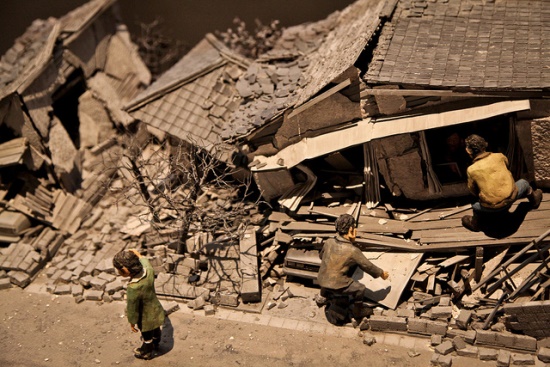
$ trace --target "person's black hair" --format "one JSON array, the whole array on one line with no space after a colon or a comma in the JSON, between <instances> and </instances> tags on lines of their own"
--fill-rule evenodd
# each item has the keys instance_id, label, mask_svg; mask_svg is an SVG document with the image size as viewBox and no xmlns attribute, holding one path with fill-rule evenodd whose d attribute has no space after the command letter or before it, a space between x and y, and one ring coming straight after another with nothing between
<instances>
[{"instance_id":1,"label":"person's black hair","mask_svg":"<svg viewBox=\"0 0 550 367\"><path fill-rule=\"evenodd\" d=\"M352 215L346 214L344 214L339 217L338 218L335 223L335 227L338 234L343 235L341 236L348 234L350 228L354 227L356 226L355 221L355 220Z\"/></svg>"},{"instance_id":2,"label":"person's black hair","mask_svg":"<svg viewBox=\"0 0 550 367\"><path fill-rule=\"evenodd\" d=\"M466 148L470 150L473 156L475 157L479 154L485 152L486 148L487 148L488 144L484 138L478 135L474 134L472 134L465 139Z\"/></svg>"},{"instance_id":3,"label":"person's black hair","mask_svg":"<svg viewBox=\"0 0 550 367\"><path fill-rule=\"evenodd\" d=\"M142 271L143 267L137 255L131 251L126 250L122 250L116 254L113 258L113 266L118 269L123 269L121 268L126 267L132 277L138 275Z\"/></svg>"}]
</instances>

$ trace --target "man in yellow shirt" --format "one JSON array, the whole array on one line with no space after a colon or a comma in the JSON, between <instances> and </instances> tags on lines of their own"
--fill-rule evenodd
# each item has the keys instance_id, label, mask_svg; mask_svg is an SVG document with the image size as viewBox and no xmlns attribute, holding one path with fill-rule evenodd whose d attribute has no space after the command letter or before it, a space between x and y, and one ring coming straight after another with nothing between
<instances>
[{"instance_id":1,"label":"man in yellow shirt","mask_svg":"<svg viewBox=\"0 0 550 367\"><path fill-rule=\"evenodd\" d=\"M488 145L484 138L475 134L467 137L465 141L466 145L466 151L474 161L467 169L468 185L469 191L479 200L472 205L473 211L473 216L467 215L462 218L462 225L472 231L480 231L480 218L485 214L506 212L516 200L527 197L533 209L539 208L543 195L540 189L534 190L524 178L515 181L508 167L508 159L501 153L493 153L485 151Z\"/></svg>"}]
</instances>

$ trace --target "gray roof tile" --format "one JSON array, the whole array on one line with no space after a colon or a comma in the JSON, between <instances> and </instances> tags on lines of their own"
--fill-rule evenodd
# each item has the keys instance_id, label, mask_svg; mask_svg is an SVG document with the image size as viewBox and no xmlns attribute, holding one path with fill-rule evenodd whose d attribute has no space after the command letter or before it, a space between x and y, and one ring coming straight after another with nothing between
<instances>
[{"instance_id":1,"label":"gray roof tile","mask_svg":"<svg viewBox=\"0 0 550 367\"><path fill-rule=\"evenodd\" d=\"M467 86L475 88L535 89L550 88L550 71L548 60L548 48L544 41L550 39L550 2L542 1L506 0L495 2L480 0L433 0L427 1L401 0L390 23L385 25L365 79L369 83L407 83L425 86Z\"/></svg>"}]
</instances>

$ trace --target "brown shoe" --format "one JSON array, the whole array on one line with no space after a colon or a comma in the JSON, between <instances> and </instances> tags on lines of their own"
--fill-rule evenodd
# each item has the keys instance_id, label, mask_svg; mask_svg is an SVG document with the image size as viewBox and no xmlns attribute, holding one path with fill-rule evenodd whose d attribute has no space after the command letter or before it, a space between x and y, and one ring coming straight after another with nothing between
<instances>
[{"instance_id":1,"label":"brown shoe","mask_svg":"<svg viewBox=\"0 0 550 367\"><path fill-rule=\"evenodd\" d=\"M475 216L467 215L462 217L462 225L469 230L475 232L479 232L480 230L479 226L479 222Z\"/></svg>"},{"instance_id":2,"label":"brown shoe","mask_svg":"<svg viewBox=\"0 0 550 367\"><path fill-rule=\"evenodd\" d=\"M531 194L527 196L530 203L533 209L538 209L542 200L543 196L542 190L538 189L534 190L533 189Z\"/></svg>"}]
</instances>

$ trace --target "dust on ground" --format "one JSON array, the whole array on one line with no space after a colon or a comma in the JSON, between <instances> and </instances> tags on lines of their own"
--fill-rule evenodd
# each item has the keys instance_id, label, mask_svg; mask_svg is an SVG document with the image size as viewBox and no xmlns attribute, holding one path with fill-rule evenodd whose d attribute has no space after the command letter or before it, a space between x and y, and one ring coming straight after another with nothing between
<instances>
[{"instance_id":1,"label":"dust on ground","mask_svg":"<svg viewBox=\"0 0 550 367\"><path fill-rule=\"evenodd\" d=\"M0 338L0 366L20 367L53 366L59 367L74 366L172 366L287 366L366 365L374 367L391 366L429 366L432 351L422 351L419 356L411 357L405 348L385 345L378 343L370 347L364 344L361 337L352 338L304 332L243 322L236 322L177 311L170 315L164 329L160 355L151 361L144 361L133 358L132 349L140 344L139 335L132 333L124 315L124 301L108 303L86 301L76 305L73 296L54 296L44 293L34 293L17 288L0 291L0 316L2 323ZM453 361L453 366L488 366L477 359L459 357Z\"/></svg>"}]
</instances>

